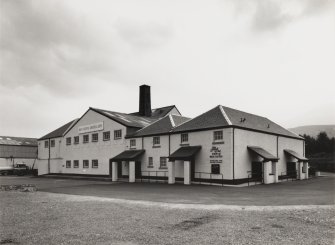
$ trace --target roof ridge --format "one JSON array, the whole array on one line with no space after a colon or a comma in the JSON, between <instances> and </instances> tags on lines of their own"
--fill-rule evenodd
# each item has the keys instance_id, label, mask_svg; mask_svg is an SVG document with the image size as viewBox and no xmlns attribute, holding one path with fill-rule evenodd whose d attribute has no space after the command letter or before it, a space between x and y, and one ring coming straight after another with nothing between
<instances>
[{"instance_id":1,"label":"roof ridge","mask_svg":"<svg viewBox=\"0 0 335 245\"><path fill-rule=\"evenodd\" d=\"M169 114L155 121L140 129L136 131L134 135L135 135L141 131L149 127L150 126L155 124L159 122L169 116L171 115Z\"/></svg>"},{"instance_id":2,"label":"roof ridge","mask_svg":"<svg viewBox=\"0 0 335 245\"><path fill-rule=\"evenodd\" d=\"M176 128L174 127L176 126L173 118L171 114L167 114L169 115L170 122L172 126L172 128Z\"/></svg>"},{"instance_id":3,"label":"roof ridge","mask_svg":"<svg viewBox=\"0 0 335 245\"><path fill-rule=\"evenodd\" d=\"M225 119L229 125L232 125L232 123L227 114L224 110L224 109L222 105L219 105L220 110Z\"/></svg>"}]
</instances>

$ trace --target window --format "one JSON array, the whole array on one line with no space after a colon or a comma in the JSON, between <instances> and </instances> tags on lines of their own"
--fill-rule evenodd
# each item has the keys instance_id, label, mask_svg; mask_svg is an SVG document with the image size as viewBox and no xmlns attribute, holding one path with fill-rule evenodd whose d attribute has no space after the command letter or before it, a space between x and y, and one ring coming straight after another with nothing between
<instances>
[{"instance_id":1,"label":"window","mask_svg":"<svg viewBox=\"0 0 335 245\"><path fill-rule=\"evenodd\" d=\"M87 160L83 160L83 168L89 168L89 161Z\"/></svg>"},{"instance_id":2,"label":"window","mask_svg":"<svg viewBox=\"0 0 335 245\"><path fill-rule=\"evenodd\" d=\"M66 168L71 168L71 162L72 161L68 160L66 162Z\"/></svg>"},{"instance_id":3,"label":"window","mask_svg":"<svg viewBox=\"0 0 335 245\"><path fill-rule=\"evenodd\" d=\"M121 139L122 137L122 130L114 130L114 139Z\"/></svg>"},{"instance_id":4,"label":"window","mask_svg":"<svg viewBox=\"0 0 335 245\"><path fill-rule=\"evenodd\" d=\"M45 148L48 148L49 147L49 143L50 142L46 141L44 143Z\"/></svg>"},{"instance_id":5,"label":"window","mask_svg":"<svg viewBox=\"0 0 335 245\"><path fill-rule=\"evenodd\" d=\"M160 137L156 136L154 137L153 138L153 145L160 145Z\"/></svg>"},{"instance_id":6,"label":"window","mask_svg":"<svg viewBox=\"0 0 335 245\"><path fill-rule=\"evenodd\" d=\"M79 136L75 136L74 139L74 144L79 144Z\"/></svg>"},{"instance_id":7,"label":"window","mask_svg":"<svg viewBox=\"0 0 335 245\"><path fill-rule=\"evenodd\" d=\"M212 164L211 167L211 173L214 174L220 174L220 165L218 164Z\"/></svg>"},{"instance_id":8,"label":"window","mask_svg":"<svg viewBox=\"0 0 335 245\"><path fill-rule=\"evenodd\" d=\"M73 163L73 167L75 168L79 168L79 161L78 160L74 160Z\"/></svg>"},{"instance_id":9,"label":"window","mask_svg":"<svg viewBox=\"0 0 335 245\"><path fill-rule=\"evenodd\" d=\"M223 139L223 131L214 131L214 141L222 141Z\"/></svg>"},{"instance_id":10,"label":"window","mask_svg":"<svg viewBox=\"0 0 335 245\"><path fill-rule=\"evenodd\" d=\"M71 137L67 137L69 138L66 138L66 145L71 145Z\"/></svg>"},{"instance_id":11,"label":"window","mask_svg":"<svg viewBox=\"0 0 335 245\"><path fill-rule=\"evenodd\" d=\"M110 139L110 131L106 131L108 132L103 132L103 140L105 141L109 141Z\"/></svg>"},{"instance_id":12,"label":"window","mask_svg":"<svg viewBox=\"0 0 335 245\"><path fill-rule=\"evenodd\" d=\"M131 139L130 142L130 147L132 148L136 147L136 140L135 139Z\"/></svg>"},{"instance_id":13,"label":"window","mask_svg":"<svg viewBox=\"0 0 335 245\"><path fill-rule=\"evenodd\" d=\"M99 160L96 159L92 160L92 168L98 168L98 161Z\"/></svg>"},{"instance_id":14,"label":"window","mask_svg":"<svg viewBox=\"0 0 335 245\"><path fill-rule=\"evenodd\" d=\"M186 133L182 134L181 135L181 143L184 143L188 142L188 134Z\"/></svg>"},{"instance_id":15,"label":"window","mask_svg":"<svg viewBox=\"0 0 335 245\"><path fill-rule=\"evenodd\" d=\"M94 133L93 135L92 133L92 142L98 142L98 133Z\"/></svg>"},{"instance_id":16,"label":"window","mask_svg":"<svg viewBox=\"0 0 335 245\"><path fill-rule=\"evenodd\" d=\"M83 135L83 143L88 143L89 141L89 135Z\"/></svg>"},{"instance_id":17,"label":"window","mask_svg":"<svg viewBox=\"0 0 335 245\"><path fill-rule=\"evenodd\" d=\"M153 168L153 157L149 157L148 160L148 168Z\"/></svg>"},{"instance_id":18,"label":"window","mask_svg":"<svg viewBox=\"0 0 335 245\"><path fill-rule=\"evenodd\" d=\"M55 140L51 140L50 142L50 146L53 147L55 147Z\"/></svg>"},{"instance_id":19,"label":"window","mask_svg":"<svg viewBox=\"0 0 335 245\"><path fill-rule=\"evenodd\" d=\"M160 157L160 168L167 168L166 159L166 157Z\"/></svg>"}]
</instances>

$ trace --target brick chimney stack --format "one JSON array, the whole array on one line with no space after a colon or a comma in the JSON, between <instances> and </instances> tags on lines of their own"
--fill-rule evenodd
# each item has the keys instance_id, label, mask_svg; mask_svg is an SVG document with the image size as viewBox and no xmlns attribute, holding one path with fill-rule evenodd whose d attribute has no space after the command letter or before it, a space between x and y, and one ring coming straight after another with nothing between
<instances>
[{"instance_id":1,"label":"brick chimney stack","mask_svg":"<svg viewBox=\"0 0 335 245\"><path fill-rule=\"evenodd\" d=\"M141 85L140 87L139 104L139 115L142 116L150 117L152 112L151 109L151 101L150 86L146 85Z\"/></svg>"}]
</instances>

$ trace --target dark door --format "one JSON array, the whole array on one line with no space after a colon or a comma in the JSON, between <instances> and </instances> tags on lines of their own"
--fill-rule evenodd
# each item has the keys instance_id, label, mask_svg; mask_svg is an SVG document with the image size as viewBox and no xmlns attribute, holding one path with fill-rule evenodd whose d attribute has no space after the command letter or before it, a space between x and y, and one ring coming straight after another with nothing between
<instances>
[{"instance_id":1,"label":"dark door","mask_svg":"<svg viewBox=\"0 0 335 245\"><path fill-rule=\"evenodd\" d=\"M136 161L135 164L135 179L137 179L141 178L141 161Z\"/></svg>"},{"instance_id":2,"label":"dark door","mask_svg":"<svg viewBox=\"0 0 335 245\"><path fill-rule=\"evenodd\" d=\"M296 164L295 162L287 162L287 176L289 176L295 178L297 177Z\"/></svg>"},{"instance_id":3,"label":"dark door","mask_svg":"<svg viewBox=\"0 0 335 245\"><path fill-rule=\"evenodd\" d=\"M112 175L112 161L110 158L109 163L109 174L111 178Z\"/></svg>"},{"instance_id":4,"label":"dark door","mask_svg":"<svg viewBox=\"0 0 335 245\"><path fill-rule=\"evenodd\" d=\"M122 178L122 162L118 162L118 169L117 167L118 171L118 178Z\"/></svg>"},{"instance_id":5,"label":"dark door","mask_svg":"<svg viewBox=\"0 0 335 245\"><path fill-rule=\"evenodd\" d=\"M252 177L253 179L257 179L262 180L262 162L252 162Z\"/></svg>"},{"instance_id":6,"label":"dark door","mask_svg":"<svg viewBox=\"0 0 335 245\"><path fill-rule=\"evenodd\" d=\"M195 173L195 160L193 160L195 159L191 160L191 181L194 181Z\"/></svg>"}]
</instances>

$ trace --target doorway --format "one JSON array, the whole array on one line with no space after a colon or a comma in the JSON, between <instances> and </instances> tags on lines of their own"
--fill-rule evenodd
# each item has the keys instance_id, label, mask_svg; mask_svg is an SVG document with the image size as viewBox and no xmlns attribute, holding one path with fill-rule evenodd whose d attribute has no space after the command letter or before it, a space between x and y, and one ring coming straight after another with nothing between
<instances>
[{"instance_id":1,"label":"doorway","mask_svg":"<svg viewBox=\"0 0 335 245\"><path fill-rule=\"evenodd\" d=\"M296 162L287 162L287 176L295 178L297 177L297 175Z\"/></svg>"},{"instance_id":2,"label":"doorway","mask_svg":"<svg viewBox=\"0 0 335 245\"><path fill-rule=\"evenodd\" d=\"M262 180L263 175L262 166L262 162L252 162L252 177L253 179Z\"/></svg>"},{"instance_id":3,"label":"doorway","mask_svg":"<svg viewBox=\"0 0 335 245\"><path fill-rule=\"evenodd\" d=\"M136 161L135 164L135 179L137 179L141 178L141 161Z\"/></svg>"}]
</instances>

